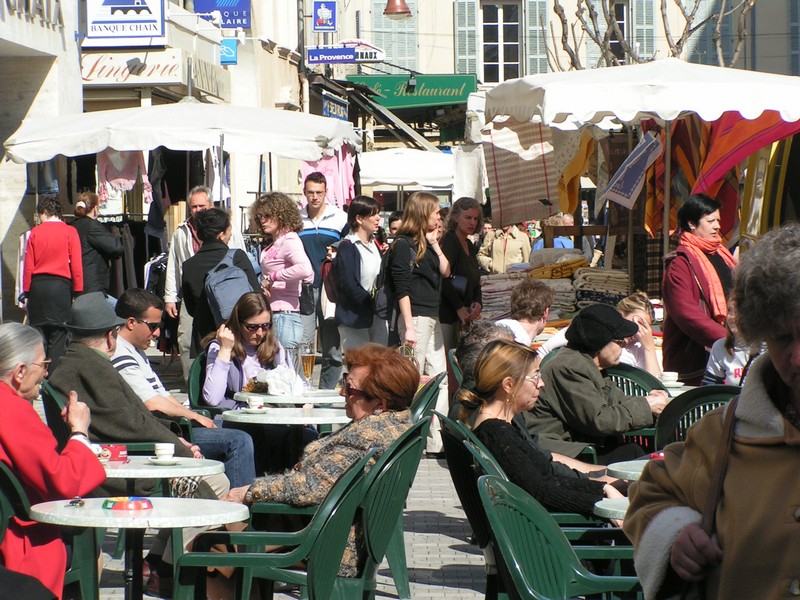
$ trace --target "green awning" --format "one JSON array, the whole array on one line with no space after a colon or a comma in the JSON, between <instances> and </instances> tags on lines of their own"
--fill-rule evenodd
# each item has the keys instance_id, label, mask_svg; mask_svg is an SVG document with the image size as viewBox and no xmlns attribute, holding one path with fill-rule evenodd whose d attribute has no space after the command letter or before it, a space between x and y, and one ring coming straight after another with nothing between
<instances>
[{"instance_id":1,"label":"green awning","mask_svg":"<svg viewBox=\"0 0 800 600\"><path fill-rule=\"evenodd\" d=\"M410 90L408 84L410 75L348 75L346 80L359 84L364 85L383 96L374 99L377 103L389 109L396 109L430 107L460 104L466 104L469 94L477 90L477 75L459 75L451 74L437 75L415 74L416 85Z\"/></svg>"}]
</instances>

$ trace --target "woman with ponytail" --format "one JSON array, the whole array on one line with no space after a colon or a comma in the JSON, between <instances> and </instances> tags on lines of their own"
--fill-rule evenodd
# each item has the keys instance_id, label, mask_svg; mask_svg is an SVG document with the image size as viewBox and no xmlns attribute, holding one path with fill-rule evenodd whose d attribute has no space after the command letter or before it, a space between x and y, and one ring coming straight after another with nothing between
<instances>
[{"instance_id":1,"label":"woman with ponytail","mask_svg":"<svg viewBox=\"0 0 800 600\"><path fill-rule=\"evenodd\" d=\"M720 235L720 203L704 195L696 195L688 198L677 214L681 233L676 251L667 256L662 288L666 316L664 322L663 365L665 371L677 371L681 380L690 385L699 385L707 363L710 348L716 340L725 337L728 297L733 284L733 270L737 261L723 244Z\"/></svg>"},{"instance_id":2,"label":"woman with ponytail","mask_svg":"<svg viewBox=\"0 0 800 600\"><path fill-rule=\"evenodd\" d=\"M604 470L600 467L551 453L541 448L527 432L518 415L533 408L544 385L540 371L535 365L537 356L534 350L512 341L500 339L488 343L481 352L474 366L475 383L472 389L461 388L455 397L462 406L461 420L468 423L474 416L473 432L492 454L512 482L526 490L550 511L576 512L591 516L595 502L605 497L619 497L623 495L615 486L625 487L619 481L603 475Z\"/></svg>"}]
</instances>

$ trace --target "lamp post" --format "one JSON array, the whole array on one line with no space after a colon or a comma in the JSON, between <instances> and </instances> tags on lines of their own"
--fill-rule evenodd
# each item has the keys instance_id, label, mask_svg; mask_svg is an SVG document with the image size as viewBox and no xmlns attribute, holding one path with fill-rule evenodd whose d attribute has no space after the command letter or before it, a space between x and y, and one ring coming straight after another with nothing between
<instances>
[{"instance_id":1,"label":"lamp post","mask_svg":"<svg viewBox=\"0 0 800 600\"><path fill-rule=\"evenodd\" d=\"M406 0L387 0L386 6L383 12L384 15L391 19L397 20L410 18L412 15L410 10L405 1Z\"/></svg>"}]
</instances>

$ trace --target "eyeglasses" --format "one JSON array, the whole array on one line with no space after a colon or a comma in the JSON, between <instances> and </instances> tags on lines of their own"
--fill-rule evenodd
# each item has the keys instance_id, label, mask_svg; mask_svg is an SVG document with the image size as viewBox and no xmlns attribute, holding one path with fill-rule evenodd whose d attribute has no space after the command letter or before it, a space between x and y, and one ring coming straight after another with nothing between
<instances>
[{"instance_id":1,"label":"eyeglasses","mask_svg":"<svg viewBox=\"0 0 800 600\"><path fill-rule=\"evenodd\" d=\"M259 324L251 323L243 323L243 327L249 332L254 333L258 332L260 330L267 332L272 328L272 322L268 322Z\"/></svg>"},{"instance_id":2,"label":"eyeglasses","mask_svg":"<svg viewBox=\"0 0 800 600\"><path fill-rule=\"evenodd\" d=\"M526 375L524 378L525 380L530 381L535 385L537 385L541 379L541 370L537 370L534 374L535 375Z\"/></svg>"},{"instance_id":3,"label":"eyeglasses","mask_svg":"<svg viewBox=\"0 0 800 600\"><path fill-rule=\"evenodd\" d=\"M149 322L145 320L136 318L136 322L147 325L148 328L151 334L155 332L156 330L160 328L161 324L160 322Z\"/></svg>"},{"instance_id":4,"label":"eyeglasses","mask_svg":"<svg viewBox=\"0 0 800 600\"><path fill-rule=\"evenodd\" d=\"M305 196L324 196L326 195L326 191L305 191L303 192Z\"/></svg>"},{"instance_id":5,"label":"eyeglasses","mask_svg":"<svg viewBox=\"0 0 800 600\"><path fill-rule=\"evenodd\" d=\"M29 364L34 365L38 366L44 370L47 371L52 361L52 359L45 359L40 362L36 363L31 363Z\"/></svg>"},{"instance_id":6,"label":"eyeglasses","mask_svg":"<svg viewBox=\"0 0 800 600\"><path fill-rule=\"evenodd\" d=\"M260 221L273 218L272 215L265 214L261 213L255 214L255 218Z\"/></svg>"},{"instance_id":7,"label":"eyeglasses","mask_svg":"<svg viewBox=\"0 0 800 600\"><path fill-rule=\"evenodd\" d=\"M371 400L372 398L368 393L363 390L354 387L346 380L344 387L345 391L345 395L348 397L352 396L366 398L364 399Z\"/></svg>"}]
</instances>

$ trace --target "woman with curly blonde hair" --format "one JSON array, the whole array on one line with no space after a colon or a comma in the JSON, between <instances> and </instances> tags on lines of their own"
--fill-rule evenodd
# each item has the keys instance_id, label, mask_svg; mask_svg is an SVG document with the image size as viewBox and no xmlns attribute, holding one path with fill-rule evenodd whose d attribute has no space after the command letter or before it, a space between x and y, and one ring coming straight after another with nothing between
<instances>
[{"instance_id":1,"label":"woman with curly blonde hair","mask_svg":"<svg viewBox=\"0 0 800 600\"><path fill-rule=\"evenodd\" d=\"M281 192L270 192L259 197L250 208L251 222L258 224L265 235L269 238L260 256L263 292L269 299L273 315L274 331L283 348L295 347L301 342L303 328L299 312L301 291L303 282L313 282L313 270L297 232L302 231L302 221L297 203Z\"/></svg>"}]
</instances>

